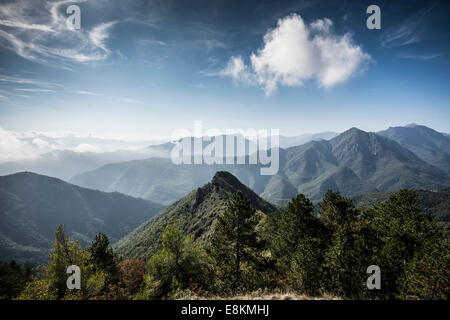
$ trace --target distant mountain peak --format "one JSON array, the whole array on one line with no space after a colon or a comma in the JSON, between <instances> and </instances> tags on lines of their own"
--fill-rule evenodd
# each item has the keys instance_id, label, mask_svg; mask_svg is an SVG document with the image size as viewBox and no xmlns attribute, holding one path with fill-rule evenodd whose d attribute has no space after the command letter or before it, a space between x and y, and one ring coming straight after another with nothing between
<instances>
[{"instance_id":1,"label":"distant mountain peak","mask_svg":"<svg viewBox=\"0 0 450 320\"><path fill-rule=\"evenodd\" d=\"M336 137L342 136L353 135L369 134L368 133L368 132L362 130L356 127L353 127L345 131Z\"/></svg>"}]
</instances>

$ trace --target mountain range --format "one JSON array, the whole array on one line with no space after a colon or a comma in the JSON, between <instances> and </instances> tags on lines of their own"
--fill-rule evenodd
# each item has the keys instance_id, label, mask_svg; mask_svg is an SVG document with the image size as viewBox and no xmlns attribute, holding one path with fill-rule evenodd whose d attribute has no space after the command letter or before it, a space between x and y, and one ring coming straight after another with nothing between
<instances>
[{"instance_id":1,"label":"mountain range","mask_svg":"<svg viewBox=\"0 0 450 320\"><path fill-rule=\"evenodd\" d=\"M173 141L162 142L158 140L153 141L152 144L146 145L144 141L124 141L91 137L78 137L70 135L56 138L37 133L29 134L24 137L13 135L22 144L28 146L30 157L0 162L0 175L5 175L27 171L45 175L68 181L75 175L96 169L106 164L159 157L169 159L174 145ZM305 134L297 136L279 136L280 147L284 148L305 143L312 140L327 139L337 135L334 131L314 134ZM255 142L246 140L246 149L241 155L248 154L250 145L255 147ZM179 142L189 139L194 146L194 141L202 140L202 138L186 137L179 140ZM41 144L43 149L51 149L51 151L39 152ZM202 141L201 143L204 147L208 142Z\"/></svg>"},{"instance_id":2,"label":"mountain range","mask_svg":"<svg viewBox=\"0 0 450 320\"><path fill-rule=\"evenodd\" d=\"M136 227L161 210L162 206L146 200L133 198L119 193L107 193L83 188L70 184L58 179L26 172L0 177L0 261L14 260L23 262L27 260L38 262L46 260L54 239L54 233L59 223L67 226L66 233L70 238L80 241L84 246L90 243L99 231L107 234L112 243L129 233Z\"/></svg>"},{"instance_id":3,"label":"mountain range","mask_svg":"<svg viewBox=\"0 0 450 320\"><path fill-rule=\"evenodd\" d=\"M213 229L215 219L223 210L226 202L235 191L240 190L251 200L252 204L261 214L274 212L276 205L282 206L299 193L303 193L316 203L321 200L326 190L340 191L343 195L352 197L360 207L387 199L389 194L403 188L418 189L422 209L444 221L449 221L450 200L448 158L450 137L423 126L410 125L405 127L394 127L377 133L365 132L356 128L352 128L327 140L313 140L301 145L279 149L279 172L272 176L264 176L260 174L261 165L205 165L175 165L167 156L174 144L170 143L146 147L151 154L164 154L166 156L104 164L96 169L77 175L68 183L59 179L28 172L23 172L0 177L0 260L9 260L41 262L47 259L57 225L66 223L69 236L85 245L90 243L98 232L106 233L119 252L124 256L144 258L148 257L159 248L160 235L169 222L178 222L186 233L192 233L200 241L207 241ZM46 165L50 170L65 170L61 164L70 162L53 162L49 159ZM73 164L83 166L83 161L74 160Z\"/></svg>"},{"instance_id":4,"label":"mountain range","mask_svg":"<svg viewBox=\"0 0 450 320\"><path fill-rule=\"evenodd\" d=\"M369 193L395 191L401 188L422 189L436 189L448 187L450 172L445 166L436 166L444 156L440 153L429 153L425 160L402 143L410 140L397 138L398 142L385 136L386 132L376 133L365 132L356 128L352 128L329 140L314 140L302 145L280 150L279 167L278 175L272 176L260 176L261 165L208 165L204 164L192 165L185 164L177 165L173 164L170 159L156 158L109 164L92 171L77 175L70 180L74 184L107 192L116 191L136 197L140 197L168 205L209 181L217 171L229 171L241 181L260 195L277 204L282 204L289 200L295 193L303 193L315 201L319 201L328 189L337 190L347 196ZM433 131L442 145L449 138L431 129L423 131L421 127L410 127L420 136L427 136ZM435 141L435 148L440 146Z\"/></svg>"}]
</instances>

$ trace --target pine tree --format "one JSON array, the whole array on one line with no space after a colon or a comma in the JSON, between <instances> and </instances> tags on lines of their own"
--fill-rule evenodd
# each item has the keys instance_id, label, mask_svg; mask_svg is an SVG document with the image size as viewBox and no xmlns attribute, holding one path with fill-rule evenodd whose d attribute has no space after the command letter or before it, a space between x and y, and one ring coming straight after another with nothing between
<instances>
[{"instance_id":1,"label":"pine tree","mask_svg":"<svg viewBox=\"0 0 450 320\"><path fill-rule=\"evenodd\" d=\"M242 289L247 289L251 286L255 273L259 266L261 253L263 248L263 243L257 233L256 229L261 217L257 214L255 209L251 207L250 201L244 196L242 192L238 191L228 203L224 213L218 217L214 233L211 240L211 255L215 261L217 282L220 291L225 293L236 292Z\"/></svg>"},{"instance_id":2,"label":"pine tree","mask_svg":"<svg viewBox=\"0 0 450 320\"><path fill-rule=\"evenodd\" d=\"M310 294L317 294L320 283L320 273L321 256L325 243L325 229L318 218L314 214L314 205L302 194L300 194L289 202L286 210L274 216L278 221L276 224L278 229L274 230L273 239L271 243L271 252L272 256L277 262L277 269L279 273L280 280L287 279L287 283L295 288Z\"/></svg>"},{"instance_id":3,"label":"pine tree","mask_svg":"<svg viewBox=\"0 0 450 320\"><path fill-rule=\"evenodd\" d=\"M350 199L341 196L339 192L333 192L329 190L326 194L323 200L319 205L319 215L325 226L328 230L329 242L328 246L324 253L324 261L323 265L324 281L323 286L326 291L342 297L347 297L358 298L367 293L366 282L367 277L366 270L369 265L375 264L372 256L375 244L373 233L368 221L364 219L360 212L356 209L353 203Z\"/></svg>"},{"instance_id":4,"label":"pine tree","mask_svg":"<svg viewBox=\"0 0 450 320\"><path fill-rule=\"evenodd\" d=\"M446 273L435 270L444 270L448 263L449 251L442 228L438 225L436 219L421 211L417 192L403 189L391 195L389 200L373 208L373 227L381 241L381 245L377 253L379 265L383 273L382 280L382 292L386 298L398 297L404 298L408 295L414 295L428 299L434 298L448 294L448 278L441 282L440 277L446 278ZM445 288L439 292L432 292L439 287Z\"/></svg>"},{"instance_id":5,"label":"pine tree","mask_svg":"<svg viewBox=\"0 0 450 320\"><path fill-rule=\"evenodd\" d=\"M92 263L94 267L94 271L103 271L106 275L106 282L105 287L114 283L118 281L118 257L116 253L114 253L113 249L109 247L109 239L104 233L100 233L96 235L95 239L88 250L90 254L90 263Z\"/></svg>"}]
</instances>

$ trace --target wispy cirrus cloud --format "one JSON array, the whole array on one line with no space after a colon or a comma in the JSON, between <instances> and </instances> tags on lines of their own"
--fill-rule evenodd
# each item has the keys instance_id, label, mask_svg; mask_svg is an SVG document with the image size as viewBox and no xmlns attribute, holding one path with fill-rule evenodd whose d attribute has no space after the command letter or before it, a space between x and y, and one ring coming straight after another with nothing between
<instances>
[{"instance_id":1,"label":"wispy cirrus cloud","mask_svg":"<svg viewBox=\"0 0 450 320\"><path fill-rule=\"evenodd\" d=\"M143 103L143 101L131 98L116 96L108 95L101 93L90 91L82 90L81 90L74 92L80 95L83 95L97 97L102 97L107 99L120 100L124 102L131 103Z\"/></svg>"},{"instance_id":2,"label":"wispy cirrus cloud","mask_svg":"<svg viewBox=\"0 0 450 320\"><path fill-rule=\"evenodd\" d=\"M101 96L101 94L99 93L89 91L85 91L81 90L82 91L76 91L76 93L82 95L97 96Z\"/></svg>"},{"instance_id":3,"label":"wispy cirrus cloud","mask_svg":"<svg viewBox=\"0 0 450 320\"><path fill-rule=\"evenodd\" d=\"M400 53L398 56L398 57L406 59L421 60L430 60L434 59L439 58L446 55L446 53L427 54L414 54L404 53Z\"/></svg>"},{"instance_id":4,"label":"wispy cirrus cloud","mask_svg":"<svg viewBox=\"0 0 450 320\"><path fill-rule=\"evenodd\" d=\"M437 3L437 2L425 8L414 14L396 26L388 29L381 34L380 41L381 46L386 48L395 47L399 47L416 43L422 41L425 33L425 24L428 14L430 13Z\"/></svg>"},{"instance_id":5,"label":"wispy cirrus cloud","mask_svg":"<svg viewBox=\"0 0 450 320\"><path fill-rule=\"evenodd\" d=\"M55 93L63 89L64 85L58 83L39 80L17 76L13 76L2 74L0 74L0 91L5 98L10 97L14 97L23 98L27 99L32 97L29 94L51 93ZM22 87L14 87L18 85ZM29 93L25 95L21 93Z\"/></svg>"},{"instance_id":6,"label":"wispy cirrus cloud","mask_svg":"<svg viewBox=\"0 0 450 320\"><path fill-rule=\"evenodd\" d=\"M90 29L73 30L67 27L65 10L74 1L66 0L55 1L43 0L28 1L24 0L17 0L0 4L0 46L4 47L29 60L47 64L56 60L67 62L82 62L102 60L107 58L111 52L106 45L110 29L115 25L115 21L104 22L94 26ZM86 2L88 0L81 0L76 3Z\"/></svg>"},{"instance_id":7,"label":"wispy cirrus cloud","mask_svg":"<svg viewBox=\"0 0 450 320\"><path fill-rule=\"evenodd\" d=\"M15 88L13 89L17 91L32 92L47 93L51 93L55 92L55 90L45 89L28 88Z\"/></svg>"},{"instance_id":8,"label":"wispy cirrus cloud","mask_svg":"<svg viewBox=\"0 0 450 320\"><path fill-rule=\"evenodd\" d=\"M40 80L33 79L21 77L5 75L0 74L0 82L10 83L21 84L29 85L46 86L64 87L64 85L57 83L52 82L48 82Z\"/></svg>"}]
</instances>

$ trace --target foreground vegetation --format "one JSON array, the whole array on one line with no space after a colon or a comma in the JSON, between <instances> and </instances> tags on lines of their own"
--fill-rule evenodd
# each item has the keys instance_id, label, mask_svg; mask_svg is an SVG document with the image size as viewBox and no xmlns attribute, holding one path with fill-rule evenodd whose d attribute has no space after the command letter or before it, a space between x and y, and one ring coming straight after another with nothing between
<instances>
[{"instance_id":1,"label":"foreground vegetation","mask_svg":"<svg viewBox=\"0 0 450 320\"><path fill-rule=\"evenodd\" d=\"M220 297L251 298L313 298L317 297L355 299L449 299L450 253L447 228L429 214L421 212L417 192L401 190L384 202L380 202L368 208L356 209L351 200L331 191L326 194L316 213L310 200L301 194L291 200L286 208L266 216L251 207L250 202L241 192L237 192L227 204L225 211L217 219L211 239L207 244L195 240L193 235L184 235L180 226L174 223L166 227L161 240L162 248L148 260L122 259L110 248L107 236L100 233L90 247L84 249L65 235L62 225L58 228L49 263L33 269L28 265L22 267L12 262L1 264L1 298L33 299L216 299ZM66 267L74 264L81 268L81 290L67 290ZM375 264L381 268L381 290L368 290L366 284L367 277L366 268Z\"/></svg>"}]
</instances>

